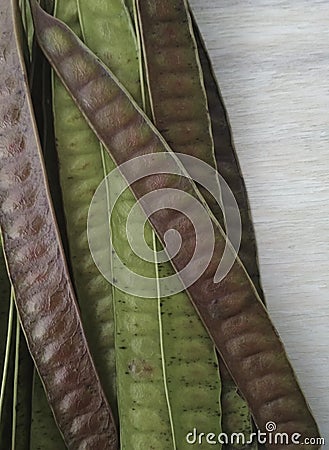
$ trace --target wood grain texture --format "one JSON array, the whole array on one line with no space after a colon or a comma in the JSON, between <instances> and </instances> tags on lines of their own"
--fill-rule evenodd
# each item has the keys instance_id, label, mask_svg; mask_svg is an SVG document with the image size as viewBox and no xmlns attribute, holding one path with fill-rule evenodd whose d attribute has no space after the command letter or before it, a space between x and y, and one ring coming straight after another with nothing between
<instances>
[{"instance_id":1,"label":"wood grain texture","mask_svg":"<svg viewBox=\"0 0 329 450\"><path fill-rule=\"evenodd\" d=\"M231 121L235 143L248 190L258 243L261 275L270 314L281 335L302 387L319 424L322 435L326 440L325 448L329 449L329 395L328 382L329 356L329 288L328 284L329 262L329 128L328 124L329 114L329 3L323 0L280 1L270 0L245 1L241 0L189 0L208 47Z\"/></svg>"}]
</instances>

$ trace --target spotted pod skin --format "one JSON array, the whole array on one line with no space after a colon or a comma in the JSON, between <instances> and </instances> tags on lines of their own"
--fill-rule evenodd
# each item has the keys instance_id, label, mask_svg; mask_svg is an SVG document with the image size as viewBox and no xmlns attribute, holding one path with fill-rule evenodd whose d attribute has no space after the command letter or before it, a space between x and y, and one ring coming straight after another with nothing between
<instances>
[{"instance_id":1,"label":"spotted pod skin","mask_svg":"<svg viewBox=\"0 0 329 450\"><path fill-rule=\"evenodd\" d=\"M215 242L213 256L206 270L188 290L191 299L239 389L248 402L258 427L265 432L267 421L276 421L278 433L300 433L301 438L318 436L318 429L304 398L278 335L247 273L238 257L227 276L219 283L214 283L214 275L225 246L225 235L217 221L212 218L214 228ZM137 156L165 152L183 170L169 147L151 123L116 79L64 24L45 13L37 4L32 2L37 37L41 47L86 118L118 165ZM163 209L153 214L149 220L164 245L164 234L169 229L175 229L180 233L182 240L181 250L171 259L176 271L181 271L190 260L195 244L194 230L190 221L177 210ZM148 215L148 204L142 200L144 195L160 188L175 188L190 194L195 198L202 199L194 184L186 177L176 175L160 176L149 175L130 186ZM267 445L269 449L299 448L299 445ZM316 449L318 445L304 445L303 448Z\"/></svg>"},{"instance_id":2,"label":"spotted pod skin","mask_svg":"<svg viewBox=\"0 0 329 450\"><path fill-rule=\"evenodd\" d=\"M182 450L191 447L186 441L186 435L196 424L203 429L210 429L217 434L221 433L220 418L220 384L216 356L210 339L185 292L169 297L162 298L154 278L154 299L142 299L113 288L113 297L115 306L117 387L120 422L120 442L122 450L178 448ZM91 3L87 0L79 0L79 13L84 43L111 69L137 102L141 103L141 83L138 65L136 43L131 37L132 28L122 0L110 0L105 5L103 0ZM111 231L114 245L122 261L132 270L149 277L163 276L167 272L172 272L171 263L149 263L136 256L127 241L125 225L128 212L137 202L129 188L118 200L111 218ZM156 245L151 227L148 223L144 230L150 249ZM106 172L114 168L115 164L106 153L104 160ZM99 149L89 147L90 152L99 153ZM210 448L209 444L203 442L202 449ZM141 211L141 221L145 217Z\"/></svg>"},{"instance_id":3,"label":"spotted pod skin","mask_svg":"<svg viewBox=\"0 0 329 450\"><path fill-rule=\"evenodd\" d=\"M11 1L3 1L0 8L1 35L0 40L0 81L2 100L0 107L0 169L1 173L0 200L0 221L5 252L11 280L14 287L17 307L30 352L46 389L49 402L68 448L75 450L87 448L117 450L118 442L110 408L106 400L88 349L57 229L48 190L40 148L31 111L31 101L29 96L22 56L17 44L18 38L16 23L17 11Z\"/></svg>"}]
</instances>

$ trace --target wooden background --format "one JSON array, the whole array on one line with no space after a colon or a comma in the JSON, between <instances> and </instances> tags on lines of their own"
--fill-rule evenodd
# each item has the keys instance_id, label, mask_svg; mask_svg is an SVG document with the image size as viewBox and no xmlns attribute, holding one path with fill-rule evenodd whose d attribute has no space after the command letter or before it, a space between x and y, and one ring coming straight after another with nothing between
<instances>
[{"instance_id":1,"label":"wooden background","mask_svg":"<svg viewBox=\"0 0 329 450\"><path fill-rule=\"evenodd\" d=\"M206 42L230 117L234 139L248 190L258 243L262 280L271 316L279 331L305 394L326 440L325 448L329 449L329 229L329 2L325 0L189 0Z\"/></svg>"}]
</instances>

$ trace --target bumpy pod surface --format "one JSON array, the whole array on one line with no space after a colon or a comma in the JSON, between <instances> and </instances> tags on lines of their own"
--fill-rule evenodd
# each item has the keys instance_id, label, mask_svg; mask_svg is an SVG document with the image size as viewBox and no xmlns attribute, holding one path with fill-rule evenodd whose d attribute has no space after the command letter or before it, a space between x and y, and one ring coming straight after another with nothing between
<instances>
[{"instance_id":1,"label":"bumpy pod surface","mask_svg":"<svg viewBox=\"0 0 329 450\"><path fill-rule=\"evenodd\" d=\"M214 141L214 150L218 171L228 184L233 193L238 205L241 218L241 241L238 254L260 297L265 305L265 300L260 279L256 241L249 203L247 191L235 149L228 116L206 47L192 13L193 28L197 45L203 74L203 78L206 91ZM249 410L245 401L241 396L235 384L227 370L222 360L220 360L220 369L223 387L221 396L223 412L223 430L229 435L235 432L241 432L248 437L252 431L252 422ZM222 225L222 217L213 211L220 222ZM236 445L231 448L242 448L244 444Z\"/></svg>"},{"instance_id":2,"label":"bumpy pod surface","mask_svg":"<svg viewBox=\"0 0 329 450\"><path fill-rule=\"evenodd\" d=\"M0 8L1 35L0 40L0 82L2 99L0 107L0 170L1 174L0 197L0 219L6 256L21 322L28 341L28 345L48 394L48 398L59 426L70 449L118 449L117 437L110 408L107 403L92 361L84 335L60 240L55 221L44 172L44 168L32 113L23 61L17 45L16 16L17 12L10 1L3 1Z\"/></svg>"},{"instance_id":3,"label":"bumpy pod surface","mask_svg":"<svg viewBox=\"0 0 329 450\"><path fill-rule=\"evenodd\" d=\"M229 274L219 283L214 282L214 278L225 244L225 234L216 220L212 219L215 238L214 251L210 262L203 274L187 289L190 297L242 394L247 400L257 424L265 432L267 421L276 421L278 433L300 433L301 438L318 436L318 429L310 412L278 335L241 261L237 258ZM64 24L48 15L33 3L38 40L46 55L99 138L104 144L118 165L142 155L166 153L167 157L176 163L183 174L183 169L165 141L116 79ZM193 226L186 216L179 212L179 204L174 196L170 199L177 209L162 209L153 214L149 220L163 243L167 229L177 229L182 239L181 251L172 257L172 262L177 271L181 271L189 262L195 246L195 239ZM162 188L173 188L190 194L192 198L201 199L195 185L185 176L171 175L155 176L151 174L135 182L131 187L136 197L140 200L145 212L149 216L148 204L142 200L146 194ZM286 449L288 445L269 445L268 448ZM95 89L99 90L102 85L102 97L95 97ZM318 445L304 445L308 449L316 449ZM299 448L299 445L289 445L289 448ZM200 243L206 242L206 236Z\"/></svg>"}]
</instances>

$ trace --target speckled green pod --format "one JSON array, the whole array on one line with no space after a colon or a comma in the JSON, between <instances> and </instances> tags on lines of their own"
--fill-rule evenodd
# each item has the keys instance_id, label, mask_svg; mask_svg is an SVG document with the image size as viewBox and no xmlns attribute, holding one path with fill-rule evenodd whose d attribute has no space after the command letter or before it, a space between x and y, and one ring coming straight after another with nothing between
<instances>
[{"instance_id":1,"label":"speckled green pod","mask_svg":"<svg viewBox=\"0 0 329 450\"><path fill-rule=\"evenodd\" d=\"M164 298L157 291L157 284L155 279L154 284L154 299L140 299L114 288L113 293L115 307L116 337L117 382L122 449L181 448L188 448L185 437L196 422L220 433L219 420L220 413L219 402L220 387L216 366L216 358L209 338L185 293L178 294L170 299ZM137 57L136 41L127 39L132 30L130 21L124 21L125 11L121 0L108 2L105 8L98 4L91 7L89 2L78 0L84 41L105 64L109 66L133 96L140 102L140 86L138 61L132 57L132 50ZM150 277L157 277L155 264L145 262L134 255L126 238L124 225L129 211L136 201L128 189L119 200L112 215L112 239L121 258L132 270ZM149 245L154 247L153 234L149 224L146 228L146 234ZM104 158L106 171L113 169L115 165L106 154ZM159 265L159 270L171 271L171 264ZM191 403L189 392L197 392ZM96 21L99 26L95 29ZM112 36L117 36L113 41Z\"/></svg>"}]
</instances>

